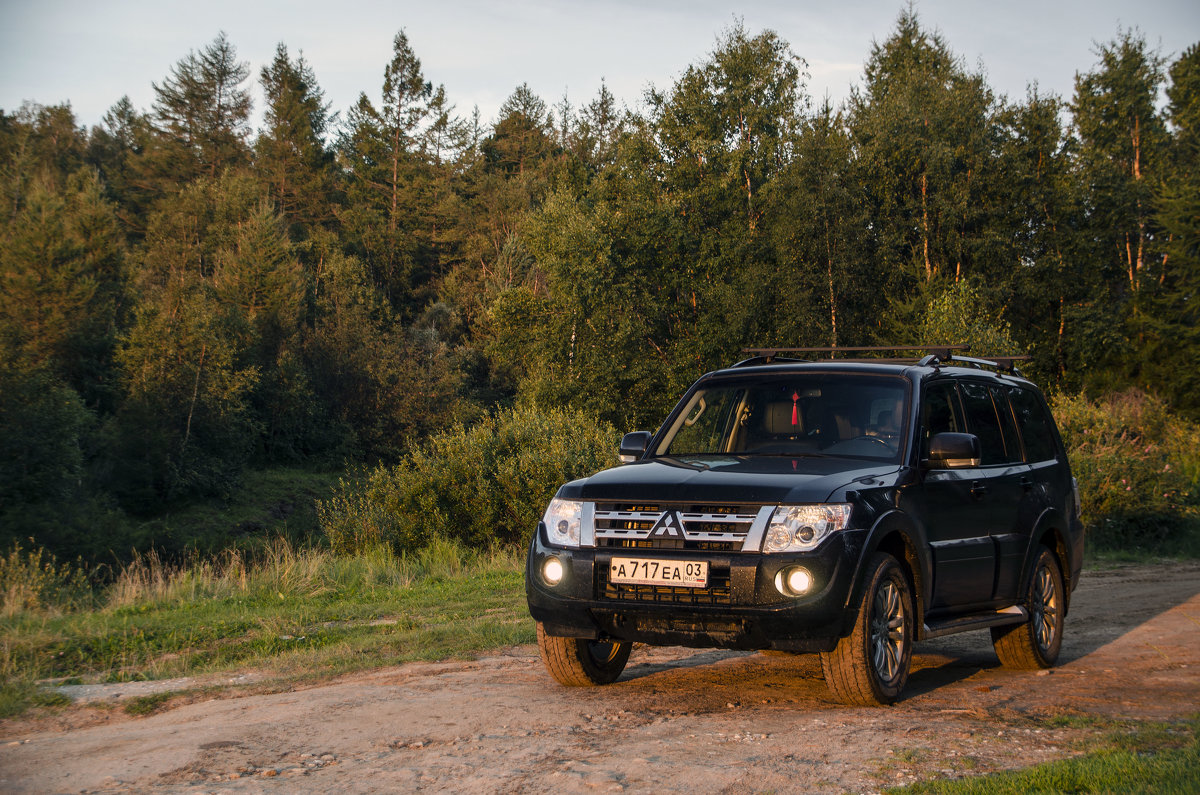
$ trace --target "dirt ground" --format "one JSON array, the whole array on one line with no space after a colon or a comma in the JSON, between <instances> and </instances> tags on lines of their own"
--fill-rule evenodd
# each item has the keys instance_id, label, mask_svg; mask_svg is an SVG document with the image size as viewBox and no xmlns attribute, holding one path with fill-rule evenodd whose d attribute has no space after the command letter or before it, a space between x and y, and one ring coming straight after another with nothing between
<instances>
[{"instance_id":1,"label":"dirt ground","mask_svg":"<svg viewBox=\"0 0 1200 795\"><path fill-rule=\"evenodd\" d=\"M1074 596L1059 667L1047 672L1014 672L999 667L985 631L919 644L905 700L889 708L849 708L831 701L816 658L637 646L621 681L601 689L559 688L544 672L534 647L519 647L478 661L403 665L282 693L243 695L189 703L149 717L132 719L119 710L71 709L60 717L0 725L0 792L426 792L499 793L556 791L803 792L872 792L889 785L1020 767L1079 753L1079 741L1103 729L1086 720L1053 729L1044 719L1064 715L1165 720L1200 713L1200 563L1088 570Z\"/></svg>"}]
</instances>

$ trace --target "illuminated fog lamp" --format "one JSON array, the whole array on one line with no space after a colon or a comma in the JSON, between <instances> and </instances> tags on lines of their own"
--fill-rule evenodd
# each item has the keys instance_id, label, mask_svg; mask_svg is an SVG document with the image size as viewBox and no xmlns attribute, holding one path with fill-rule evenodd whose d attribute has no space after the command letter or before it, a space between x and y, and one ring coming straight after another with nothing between
<instances>
[{"instance_id":1,"label":"illuminated fog lamp","mask_svg":"<svg viewBox=\"0 0 1200 795\"><path fill-rule=\"evenodd\" d=\"M792 597L805 595L810 591L813 585L813 578L810 572L802 567L792 567L779 571L775 578L775 585L781 594Z\"/></svg>"},{"instance_id":2,"label":"illuminated fog lamp","mask_svg":"<svg viewBox=\"0 0 1200 795\"><path fill-rule=\"evenodd\" d=\"M548 585L555 586L561 582L564 574L564 570L562 562L557 557L549 557L544 562L542 566L542 575L544 580Z\"/></svg>"}]
</instances>

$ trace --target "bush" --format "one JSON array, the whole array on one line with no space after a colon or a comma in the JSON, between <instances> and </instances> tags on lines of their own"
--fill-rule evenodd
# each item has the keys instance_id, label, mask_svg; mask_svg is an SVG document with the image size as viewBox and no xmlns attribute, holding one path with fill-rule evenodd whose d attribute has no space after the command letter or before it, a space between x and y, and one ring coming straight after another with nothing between
<instances>
[{"instance_id":1,"label":"bush","mask_svg":"<svg viewBox=\"0 0 1200 795\"><path fill-rule=\"evenodd\" d=\"M1093 545L1099 549L1131 551L1169 552L1177 548L1187 535L1200 528L1200 492L1200 427L1171 413L1164 401L1133 389L1092 402L1084 397L1059 396L1053 403L1054 412L1080 488L1083 518Z\"/></svg>"},{"instance_id":2,"label":"bush","mask_svg":"<svg viewBox=\"0 0 1200 795\"><path fill-rule=\"evenodd\" d=\"M462 424L435 436L405 457L396 467L379 467L357 482L341 481L332 498L317 507L321 524L335 552L352 552L381 543L390 544L397 552L414 552L436 539L451 539L476 548L524 543L543 512L546 504L560 484L615 464L616 430L576 411L520 409L500 413L468 429Z\"/></svg>"},{"instance_id":3,"label":"bush","mask_svg":"<svg viewBox=\"0 0 1200 795\"><path fill-rule=\"evenodd\" d=\"M6 556L0 557L0 616L11 617L26 612L65 612L89 602L92 593L89 581L81 568L56 561L54 555L39 547L27 552L15 544Z\"/></svg>"}]
</instances>

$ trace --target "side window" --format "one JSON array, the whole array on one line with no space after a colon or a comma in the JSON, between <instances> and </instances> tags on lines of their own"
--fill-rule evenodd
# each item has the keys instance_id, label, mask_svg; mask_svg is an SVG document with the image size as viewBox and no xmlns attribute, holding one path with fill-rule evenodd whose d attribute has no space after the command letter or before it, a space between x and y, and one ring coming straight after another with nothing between
<instances>
[{"instance_id":1,"label":"side window","mask_svg":"<svg viewBox=\"0 0 1200 795\"><path fill-rule=\"evenodd\" d=\"M1016 416L1028 461L1035 462L1056 458L1056 453L1053 437L1053 427L1042 402L1033 391L1023 388L1015 387L1010 390L1010 400Z\"/></svg>"},{"instance_id":2,"label":"side window","mask_svg":"<svg viewBox=\"0 0 1200 795\"><path fill-rule=\"evenodd\" d=\"M1008 462L1017 462L1022 460L1020 443L1008 397L1009 388L1005 387L993 386L991 390L994 404L999 418L1006 455L1004 460Z\"/></svg>"},{"instance_id":3,"label":"side window","mask_svg":"<svg viewBox=\"0 0 1200 795\"><path fill-rule=\"evenodd\" d=\"M954 383L942 382L933 384L927 388L922 409L922 423L921 458L928 458L930 440L934 435L944 432L965 432L963 420Z\"/></svg>"},{"instance_id":4,"label":"side window","mask_svg":"<svg viewBox=\"0 0 1200 795\"><path fill-rule=\"evenodd\" d=\"M740 404L743 393L740 389L735 393L729 390L715 390L711 392L700 392L694 396L683 417L668 450L658 454L682 455L711 453L725 450L731 436L735 431L733 413Z\"/></svg>"},{"instance_id":5,"label":"side window","mask_svg":"<svg viewBox=\"0 0 1200 795\"><path fill-rule=\"evenodd\" d=\"M981 449L981 465L1000 464L1019 459L1019 453L1010 457L1006 450L1003 427L989 388L983 384L964 381L960 383L970 432L979 438Z\"/></svg>"}]
</instances>

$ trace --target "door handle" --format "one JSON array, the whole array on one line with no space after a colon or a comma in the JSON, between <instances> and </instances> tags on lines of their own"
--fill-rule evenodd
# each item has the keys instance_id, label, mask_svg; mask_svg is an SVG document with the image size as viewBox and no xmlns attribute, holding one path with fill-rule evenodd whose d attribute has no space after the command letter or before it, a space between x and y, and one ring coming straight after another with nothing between
<instances>
[{"instance_id":1,"label":"door handle","mask_svg":"<svg viewBox=\"0 0 1200 795\"><path fill-rule=\"evenodd\" d=\"M1033 489L1034 484L1032 480L1027 477L1023 477L1019 482L1023 490L1027 492Z\"/></svg>"},{"instance_id":2,"label":"door handle","mask_svg":"<svg viewBox=\"0 0 1200 795\"><path fill-rule=\"evenodd\" d=\"M986 484L979 481L974 481L971 486L970 491L971 496L976 499L980 499L987 494L989 490Z\"/></svg>"}]
</instances>

